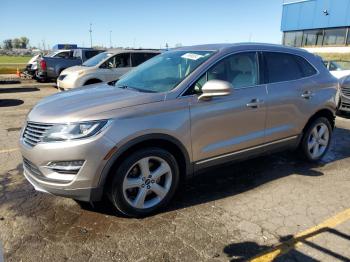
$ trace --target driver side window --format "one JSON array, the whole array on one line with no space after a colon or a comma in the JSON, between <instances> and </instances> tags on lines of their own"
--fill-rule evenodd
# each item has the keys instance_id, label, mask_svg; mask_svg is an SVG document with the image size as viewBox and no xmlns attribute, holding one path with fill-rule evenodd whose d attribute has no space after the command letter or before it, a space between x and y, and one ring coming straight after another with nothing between
<instances>
[{"instance_id":1,"label":"driver side window","mask_svg":"<svg viewBox=\"0 0 350 262\"><path fill-rule=\"evenodd\" d=\"M105 68L117 68L130 67L130 53L121 53L123 54L119 54L112 57L105 62L103 66Z\"/></svg>"},{"instance_id":2,"label":"driver side window","mask_svg":"<svg viewBox=\"0 0 350 262\"><path fill-rule=\"evenodd\" d=\"M197 81L192 87L188 94L201 94L201 89L206 82L210 80L221 80L226 81L232 84L233 88L236 89L257 85L259 78L257 52L247 52L245 53L240 53L232 55L222 60L215 65L210 69L201 77Z\"/></svg>"}]
</instances>

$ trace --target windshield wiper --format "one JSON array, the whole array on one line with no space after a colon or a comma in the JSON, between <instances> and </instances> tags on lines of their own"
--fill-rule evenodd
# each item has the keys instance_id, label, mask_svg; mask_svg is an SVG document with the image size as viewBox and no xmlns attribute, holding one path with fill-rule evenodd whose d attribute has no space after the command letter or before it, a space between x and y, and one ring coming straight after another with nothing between
<instances>
[{"instance_id":1,"label":"windshield wiper","mask_svg":"<svg viewBox=\"0 0 350 262\"><path fill-rule=\"evenodd\" d=\"M142 91L140 89L132 87L125 85L121 85L123 86L116 86L117 88L126 89L130 89L135 90L139 92Z\"/></svg>"}]
</instances>

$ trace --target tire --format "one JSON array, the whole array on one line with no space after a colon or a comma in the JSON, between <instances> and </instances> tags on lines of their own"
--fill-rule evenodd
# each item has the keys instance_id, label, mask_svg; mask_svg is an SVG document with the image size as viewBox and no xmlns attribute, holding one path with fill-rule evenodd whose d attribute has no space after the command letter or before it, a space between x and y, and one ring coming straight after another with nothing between
<instances>
[{"instance_id":1,"label":"tire","mask_svg":"<svg viewBox=\"0 0 350 262\"><path fill-rule=\"evenodd\" d=\"M301 142L300 148L303 155L306 160L313 162L317 162L322 159L322 158L327 152L330 146L332 135L333 130L331 125L328 119L324 117L321 117L316 119L310 124L307 127Z\"/></svg>"},{"instance_id":2,"label":"tire","mask_svg":"<svg viewBox=\"0 0 350 262\"><path fill-rule=\"evenodd\" d=\"M144 217L154 213L168 204L174 195L179 183L179 169L177 161L171 153L163 149L151 147L143 149L135 152L123 160L123 162L113 171L113 176L111 184L107 192L109 198L115 208L123 214L130 217Z\"/></svg>"}]
</instances>

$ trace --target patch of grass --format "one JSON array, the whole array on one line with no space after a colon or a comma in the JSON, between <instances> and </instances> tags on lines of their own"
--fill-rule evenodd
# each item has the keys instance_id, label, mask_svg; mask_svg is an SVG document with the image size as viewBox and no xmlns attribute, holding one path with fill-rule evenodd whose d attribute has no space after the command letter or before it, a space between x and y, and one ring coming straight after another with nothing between
<instances>
[{"instance_id":1,"label":"patch of grass","mask_svg":"<svg viewBox=\"0 0 350 262\"><path fill-rule=\"evenodd\" d=\"M27 63L31 58L31 56L14 56L0 55L0 64L3 63L17 63L19 64L23 63Z\"/></svg>"},{"instance_id":2,"label":"patch of grass","mask_svg":"<svg viewBox=\"0 0 350 262\"><path fill-rule=\"evenodd\" d=\"M344 61L350 61L350 53L315 53L320 56L325 60L329 60Z\"/></svg>"}]
</instances>

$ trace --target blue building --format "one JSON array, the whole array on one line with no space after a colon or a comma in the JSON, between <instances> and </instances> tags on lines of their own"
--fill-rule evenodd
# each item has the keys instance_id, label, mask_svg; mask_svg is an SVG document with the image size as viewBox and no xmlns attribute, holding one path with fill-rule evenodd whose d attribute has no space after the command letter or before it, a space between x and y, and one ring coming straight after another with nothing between
<instances>
[{"instance_id":1,"label":"blue building","mask_svg":"<svg viewBox=\"0 0 350 262\"><path fill-rule=\"evenodd\" d=\"M350 46L350 0L302 0L304 1L285 2L283 5L283 10L281 28L283 35L283 45L302 47L339 47Z\"/></svg>"}]
</instances>

